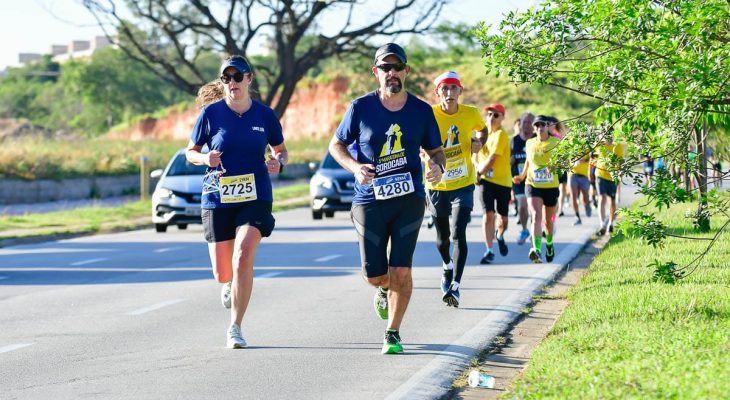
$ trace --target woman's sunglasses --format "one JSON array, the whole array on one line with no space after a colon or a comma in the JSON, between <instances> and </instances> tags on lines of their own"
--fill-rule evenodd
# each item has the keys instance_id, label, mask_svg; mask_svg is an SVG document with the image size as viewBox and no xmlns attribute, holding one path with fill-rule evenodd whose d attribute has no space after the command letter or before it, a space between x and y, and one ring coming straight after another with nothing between
<instances>
[{"instance_id":1,"label":"woman's sunglasses","mask_svg":"<svg viewBox=\"0 0 730 400\"><path fill-rule=\"evenodd\" d=\"M376 65L376 67L386 73L394 69L399 72L404 70L406 68L406 64L404 63L388 63L384 64Z\"/></svg>"},{"instance_id":2,"label":"woman's sunglasses","mask_svg":"<svg viewBox=\"0 0 730 400\"><path fill-rule=\"evenodd\" d=\"M220 76L220 80L225 84L226 84L230 83L231 79L238 83L242 82L244 77L244 74L240 72L237 72L232 75L230 75L224 74Z\"/></svg>"}]
</instances>

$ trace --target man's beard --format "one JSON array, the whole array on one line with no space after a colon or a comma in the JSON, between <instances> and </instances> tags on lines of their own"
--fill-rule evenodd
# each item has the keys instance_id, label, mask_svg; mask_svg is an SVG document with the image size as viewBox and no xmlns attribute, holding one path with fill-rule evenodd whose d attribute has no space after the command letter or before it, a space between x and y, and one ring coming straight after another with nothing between
<instances>
[{"instance_id":1,"label":"man's beard","mask_svg":"<svg viewBox=\"0 0 730 400\"><path fill-rule=\"evenodd\" d=\"M386 91L390 94L395 94L399 93L402 89L403 88L401 80L398 78L393 78L386 82Z\"/></svg>"}]
</instances>

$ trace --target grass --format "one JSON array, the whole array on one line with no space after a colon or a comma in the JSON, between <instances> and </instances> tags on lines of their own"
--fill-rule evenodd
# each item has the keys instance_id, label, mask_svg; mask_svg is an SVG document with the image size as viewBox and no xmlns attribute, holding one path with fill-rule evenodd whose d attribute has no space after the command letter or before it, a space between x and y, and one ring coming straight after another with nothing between
<instances>
[{"instance_id":1,"label":"grass","mask_svg":"<svg viewBox=\"0 0 730 400\"><path fill-rule=\"evenodd\" d=\"M649 265L656 258L685 266L704 250L704 243L685 239L669 239L663 249L657 250L634 239L621 236L614 237L593 262L587 274L569 293L571 303L546 339L535 351L526 371L505 396L509 398L553 398L558 399L623 398L726 398L730 390L730 291L730 270L727 266L727 256L730 252L730 233L724 232L715 246L692 274L673 285L652 282L653 268ZM710 237L716 233L698 234L693 232L691 221L683 217L685 210L695 205L676 205L659 216L670 228L693 237ZM725 221L713 220L713 228L719 227Z\"/></svg>"},{"instance_id":2,"label":"grass","mask_svg":"<svg viewBox=\"0 0 730 400\"><path fill-rule=\"evenodd\" d=\"M38 214L29 214L14 216L0 216L0 239L6 239L35 236L106 232L139 228L151 225L151 202L147 200L128 203L118 207L87 207L70 210ZM307 205L309 201L308 197L309 189L308 184L295 184L288 186L274 189L274 196L275 200L273 208L275 212Z\"/></svg>"}]
</instances>

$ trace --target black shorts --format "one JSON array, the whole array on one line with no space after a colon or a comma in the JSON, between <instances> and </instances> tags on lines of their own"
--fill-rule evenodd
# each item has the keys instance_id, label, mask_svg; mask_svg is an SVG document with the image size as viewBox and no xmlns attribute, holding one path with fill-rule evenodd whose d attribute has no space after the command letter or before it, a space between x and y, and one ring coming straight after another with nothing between
<instances>
[{"instance_id":1,"label":"black shorts","mask_svg":"<svg viewBox=\"0 0 730 400\"><path fill-rule=\"evenodd\" d=\"M511 187L502 186L485 180L480 180L477 191L478 195L481 200L483 209L485 213L490 212L495 212L495 201L496 203L496 210L499 215L508 216L509 210L509 203L511 196Z\"/></svg>"},{"instance_id":2,"label":"black shorts","mask_svg":"<svg viewBox=\"0 0 730 400\"><path fill-rule=\"evenodd\" d=\"M559 182L560 184L567 183L568 177L567 172L563 172L559 177Z\"/></svg>"},{"instance_id":3,"label":"black shorts","mask_svg":"<svg viewBox=\"0 0 730 400\"><path fill-rule=\"evenodd\" d=\"M537 188L531 185L526 185L526 193L528 198L533 197L537 197L542 198L544 206L549 207L553 207L557 206L558 202L559 194L559 188Z\"/></svg>"},{"instance_id":4,"label":"black shorts","mask_svg":"<svg viewBox=\"0 0 730 400\"><path fill-rule=\"evenodd\" d=\"M364 275L370 278L386 275L390 266L403 267L411 267L414 253L425 210L425 200L415 194L411 194L387 200L380 200L366 204L352 204L351 218L358 235L362 268ZM390 240L390 254L388 254L388 244Z\"/></svg>"},{"instance_id":5,"label":"black shorts","mask_svg":"<svg viewBox=\"0 0 730 400\"><path fill-rule=\"evenodd\" d=\"M616 197L617 190L617 186L615 182L598 177L597 180L597 187L599 195L606 195L612 198Z\"/></svg>"},{"instance_id":6,"label":"black shorts","mask_svg":"<svg viewBox=\"0 0 730 400\"><path fill-rule=\"evenodd\" d=\"M427 198L429 212L436 217L450 217L453 206L462 209L472 210L474 201L474 185L470 185L463 188L452 190L441 191L437 190L429 190Z\"/></svg>"},{"instance_id":7,"label":"black shorts","mask_svg":"<svg viewBox=\"0 0 730 400\"><path fill-rule=\"evenodd\" d=\"M523 182L519 184L514 184L512 185L512 189L515 195L515 197L526 194L525 193L525 183Z\"/></svg>"},{"instance_id":8,"label":"black shorts","mask_svg":"<svg viewBox=\"0 0 730 400\"><path fill-rule=\"evenodd\" d=\"M272 213L272 202L266 201L253 201L244 203L239 206L227 208L202 209L202 221L205 239L209 243L220 242L235 239L237 227L248 225L255 227L261 232L262 237L269 237L273 230L275 225L275 220Z\"/></svg>"}]
</instances>

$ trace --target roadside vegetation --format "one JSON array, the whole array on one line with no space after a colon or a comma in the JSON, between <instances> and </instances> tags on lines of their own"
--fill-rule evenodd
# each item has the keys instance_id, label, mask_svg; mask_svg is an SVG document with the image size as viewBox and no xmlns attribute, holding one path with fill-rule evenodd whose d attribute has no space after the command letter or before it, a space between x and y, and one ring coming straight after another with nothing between
<instances>
[{"instance_id":1,"label":"roadside vegetation","mask_svg":"<svg viewBox=\"0 0 730 400\"><path fill-rule=\"evenodd\" d=\"M5 215L0 217L0 240L36 236L109 232L114 231L143 228L152 225L151 218L151 202L147 200L132 202L116 207L104 207L96 206L46 213L40 213L11 216ZM309 184L295 184L274 189L274 212L303 206L308 204Z\"/></svg>"},{"instance_id":2,"label":"roadside vegetation","mask_svg":"<svg viewBox=\"0 0 730 400\"><path fill-rule=\"evenodd\" d=\"M570 304L547 338L533 353L529 366L505 397L577 399L597 398L726 398L730 390L730 381L727 367L730 363L730 271L727 267L727 256L730 252L730 234L726 230L718 237L713 250L700 259L696 269L673 285L654 278L654 263L657 253L679 265L688 265L704 251L706 242L715 236L722 221L713 221L714 229L706 233L697 233L691 218L686 218L697 203L672 205L668 211L650 210L661 215L669 234L686 236L690 239L668 237L662 249L656 249L639 240L621 235L615 236L595 259L580 283L569 291ZM639 201L633 208L650 209Z\"/></svg>"}]
</instances>

